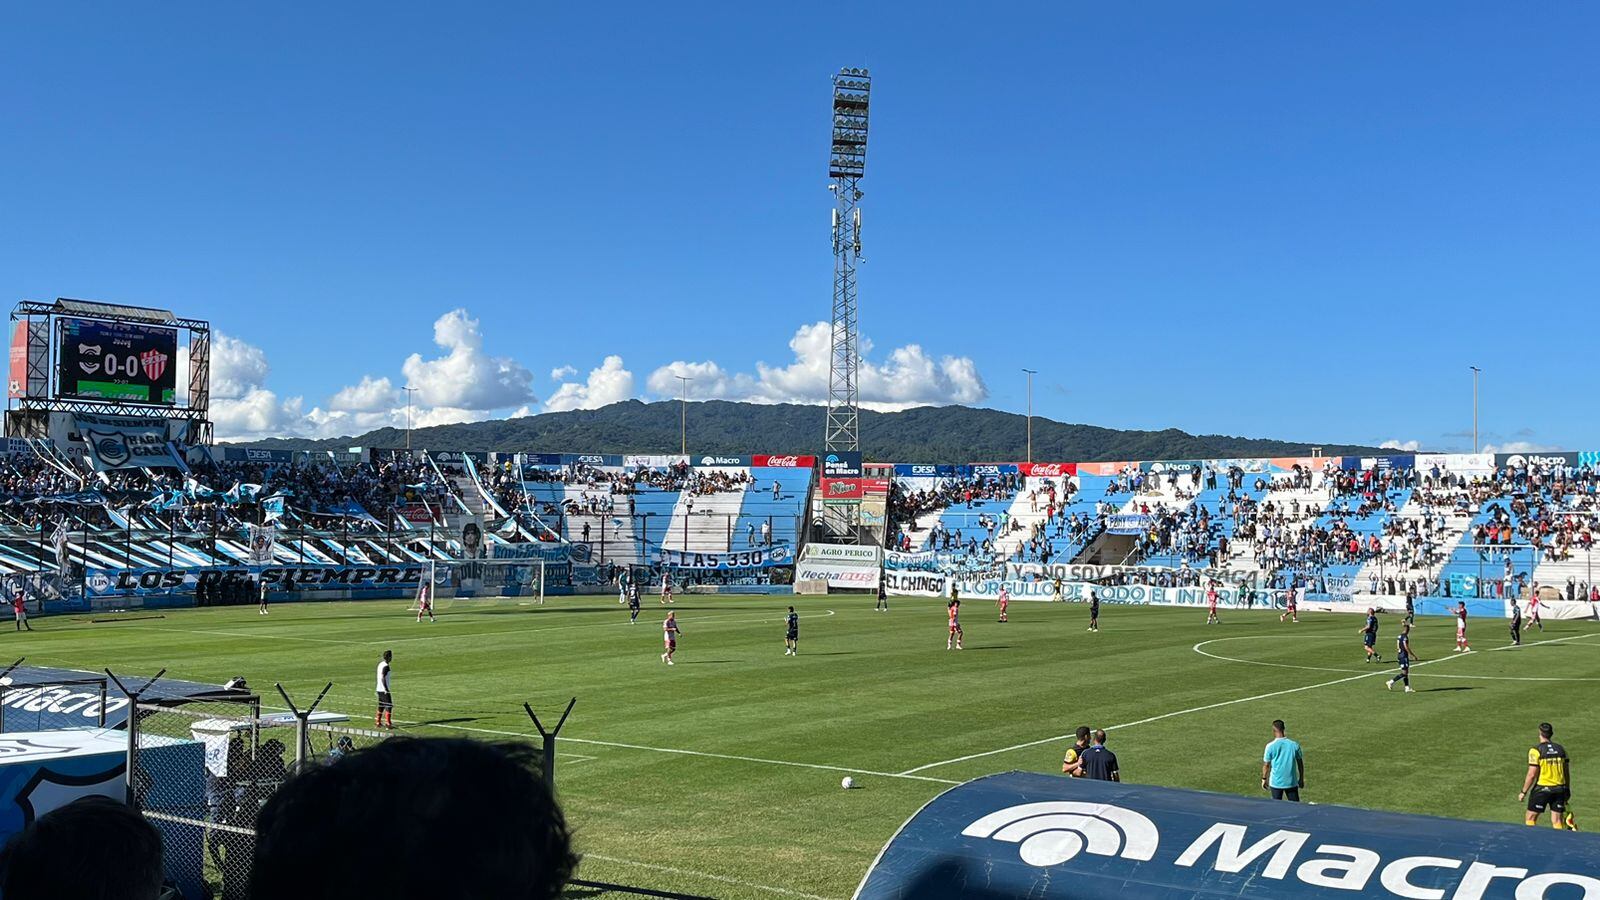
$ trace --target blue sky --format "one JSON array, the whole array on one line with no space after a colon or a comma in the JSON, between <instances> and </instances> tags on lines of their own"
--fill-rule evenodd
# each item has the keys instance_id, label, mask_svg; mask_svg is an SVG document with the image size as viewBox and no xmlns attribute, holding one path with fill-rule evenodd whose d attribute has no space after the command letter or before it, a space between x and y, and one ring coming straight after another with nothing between
<instances>
[{"instance_id":1,"label":"blue sky","mask_svg":"<svg viewBox=\"0 0 1600 900\"><path fill-rule=\"evenodd\" d=\"M842 65L867 65L875 77L861 292L871 398L885 404L956 401L1021 411L1025 366L1037 369L1034 411L1064 421L1327 441L1417 441L1427 448L1467 449L1473 363L1483 367L1483 440L1527 447L1600 448L1585 364L1600 318L1599 56L1600 10L1585 5L1185 3L940 6L864 3L849 35L840 8L798 4L313 4L8 5L0 15L0 102L7 124L0 158L0 298L74 296L169 307L220 328L216 412L224 434L344 433L403 418L402 385L416 386L420 421L466 419L674 394L672 373L695 373L694 396L822 399L815 323L827 317L831 275L826 178L830 75Z\"/></svg>"}]
</instances>

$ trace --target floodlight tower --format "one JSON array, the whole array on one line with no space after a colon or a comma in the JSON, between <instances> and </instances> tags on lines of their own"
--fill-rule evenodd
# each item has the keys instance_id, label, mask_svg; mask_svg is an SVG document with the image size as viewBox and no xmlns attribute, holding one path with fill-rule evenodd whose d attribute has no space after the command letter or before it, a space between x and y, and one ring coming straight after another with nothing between
<instances>
[{"instance_id":1,"label":"floodlight tower","mask_svg":"<svg viewBox=\"0 0 1600 900\"><path fill-rule=\"evenodd\" d=\"M863 196L858 184L864 173L867 146L870 75L865 68L843 68L833 79L832 147L829 165L830 190L836 199L832 215L832 239L834 259L831 329L830 379L824 449L831 451L859 451L859 362L856 266L861 254L861 213L857 204Z\"/></svg>"}]
</instances>

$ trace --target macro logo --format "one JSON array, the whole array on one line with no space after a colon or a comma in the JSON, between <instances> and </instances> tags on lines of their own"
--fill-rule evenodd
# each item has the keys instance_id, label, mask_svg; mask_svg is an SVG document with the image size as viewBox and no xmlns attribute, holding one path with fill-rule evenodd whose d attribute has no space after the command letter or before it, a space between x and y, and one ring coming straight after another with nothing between
<instances>
[{"instance_id":1,"label":"macro logo","mask_svg":"<svg viewBox=\"0 0 1600 900\"><path fill-rule=\"evenodd\" d=\"M1012 806L987 815L975 821L962 831L962 835L1019 844L1018 852L1023 862L1040 867L1055 866L1071 860L1082 853L1144 861L1152 860L1159 843L1159 832L1151 821L1140 813L1114 806L1093 803L1054 801Z\"/></svg>"},{"instance_id":2,"label":"macro logo","mask_svg":"<svg viewBox=\"0 0 1600 900\"><path fill-rule=\"evenodd\" d=\"M731 457L713 456L709 455L703 457L699 463L703 466L734 466L743 465L743 459L738 457Z\"/></svg>"},{"instance_id":3,"label":"macro logo","mask_svg":"<svg viewBox=\"0 0 1600 900\"><path fill-rule=\"evenodd\" d=\"M837 455L829 453L825 458L825 463L837 463L840 461Z\"/></svg>"}]
</instances>

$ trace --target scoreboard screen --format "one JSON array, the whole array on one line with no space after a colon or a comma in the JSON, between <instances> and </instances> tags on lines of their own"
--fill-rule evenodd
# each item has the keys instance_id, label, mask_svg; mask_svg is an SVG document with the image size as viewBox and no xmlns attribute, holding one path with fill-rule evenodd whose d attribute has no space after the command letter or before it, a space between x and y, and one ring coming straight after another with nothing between
<instances>
[{"instance_id":1,"label":"scoreboard screen","mask_svg":"<svg viewBox=\"0 0 1600 900\"><path fill-rule=\"evenodd\" d=\"M109 322L61 317L58 321L57 362L57 397L64 399L79 399L167 405L175 405L178 361L177 329L120 322Z\"/></svg>"}]
</instances>

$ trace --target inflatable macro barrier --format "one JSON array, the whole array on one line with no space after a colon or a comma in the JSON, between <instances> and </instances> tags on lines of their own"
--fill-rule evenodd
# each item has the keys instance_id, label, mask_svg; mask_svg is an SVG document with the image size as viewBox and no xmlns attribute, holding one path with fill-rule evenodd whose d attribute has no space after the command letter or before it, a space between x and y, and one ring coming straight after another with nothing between
<instances>
[{"instance_id":1,"label":"inflatable macro barrier","mask_svg":"<svg viewBox=\"0 0 1600 900\"><path fill-rule=\"evenodd\" d=\"M1179 900L1183 898L1291 899L1403 898L1407 900L1600 900L1600 837L1549 828L1466 821L1016 772L982 778L950 789L919 810L885 846L856 891L856 900L1051 900ZM1508 815L1522 815L1521 805L1508 802Z\"/></svg>"}]
</instances>

